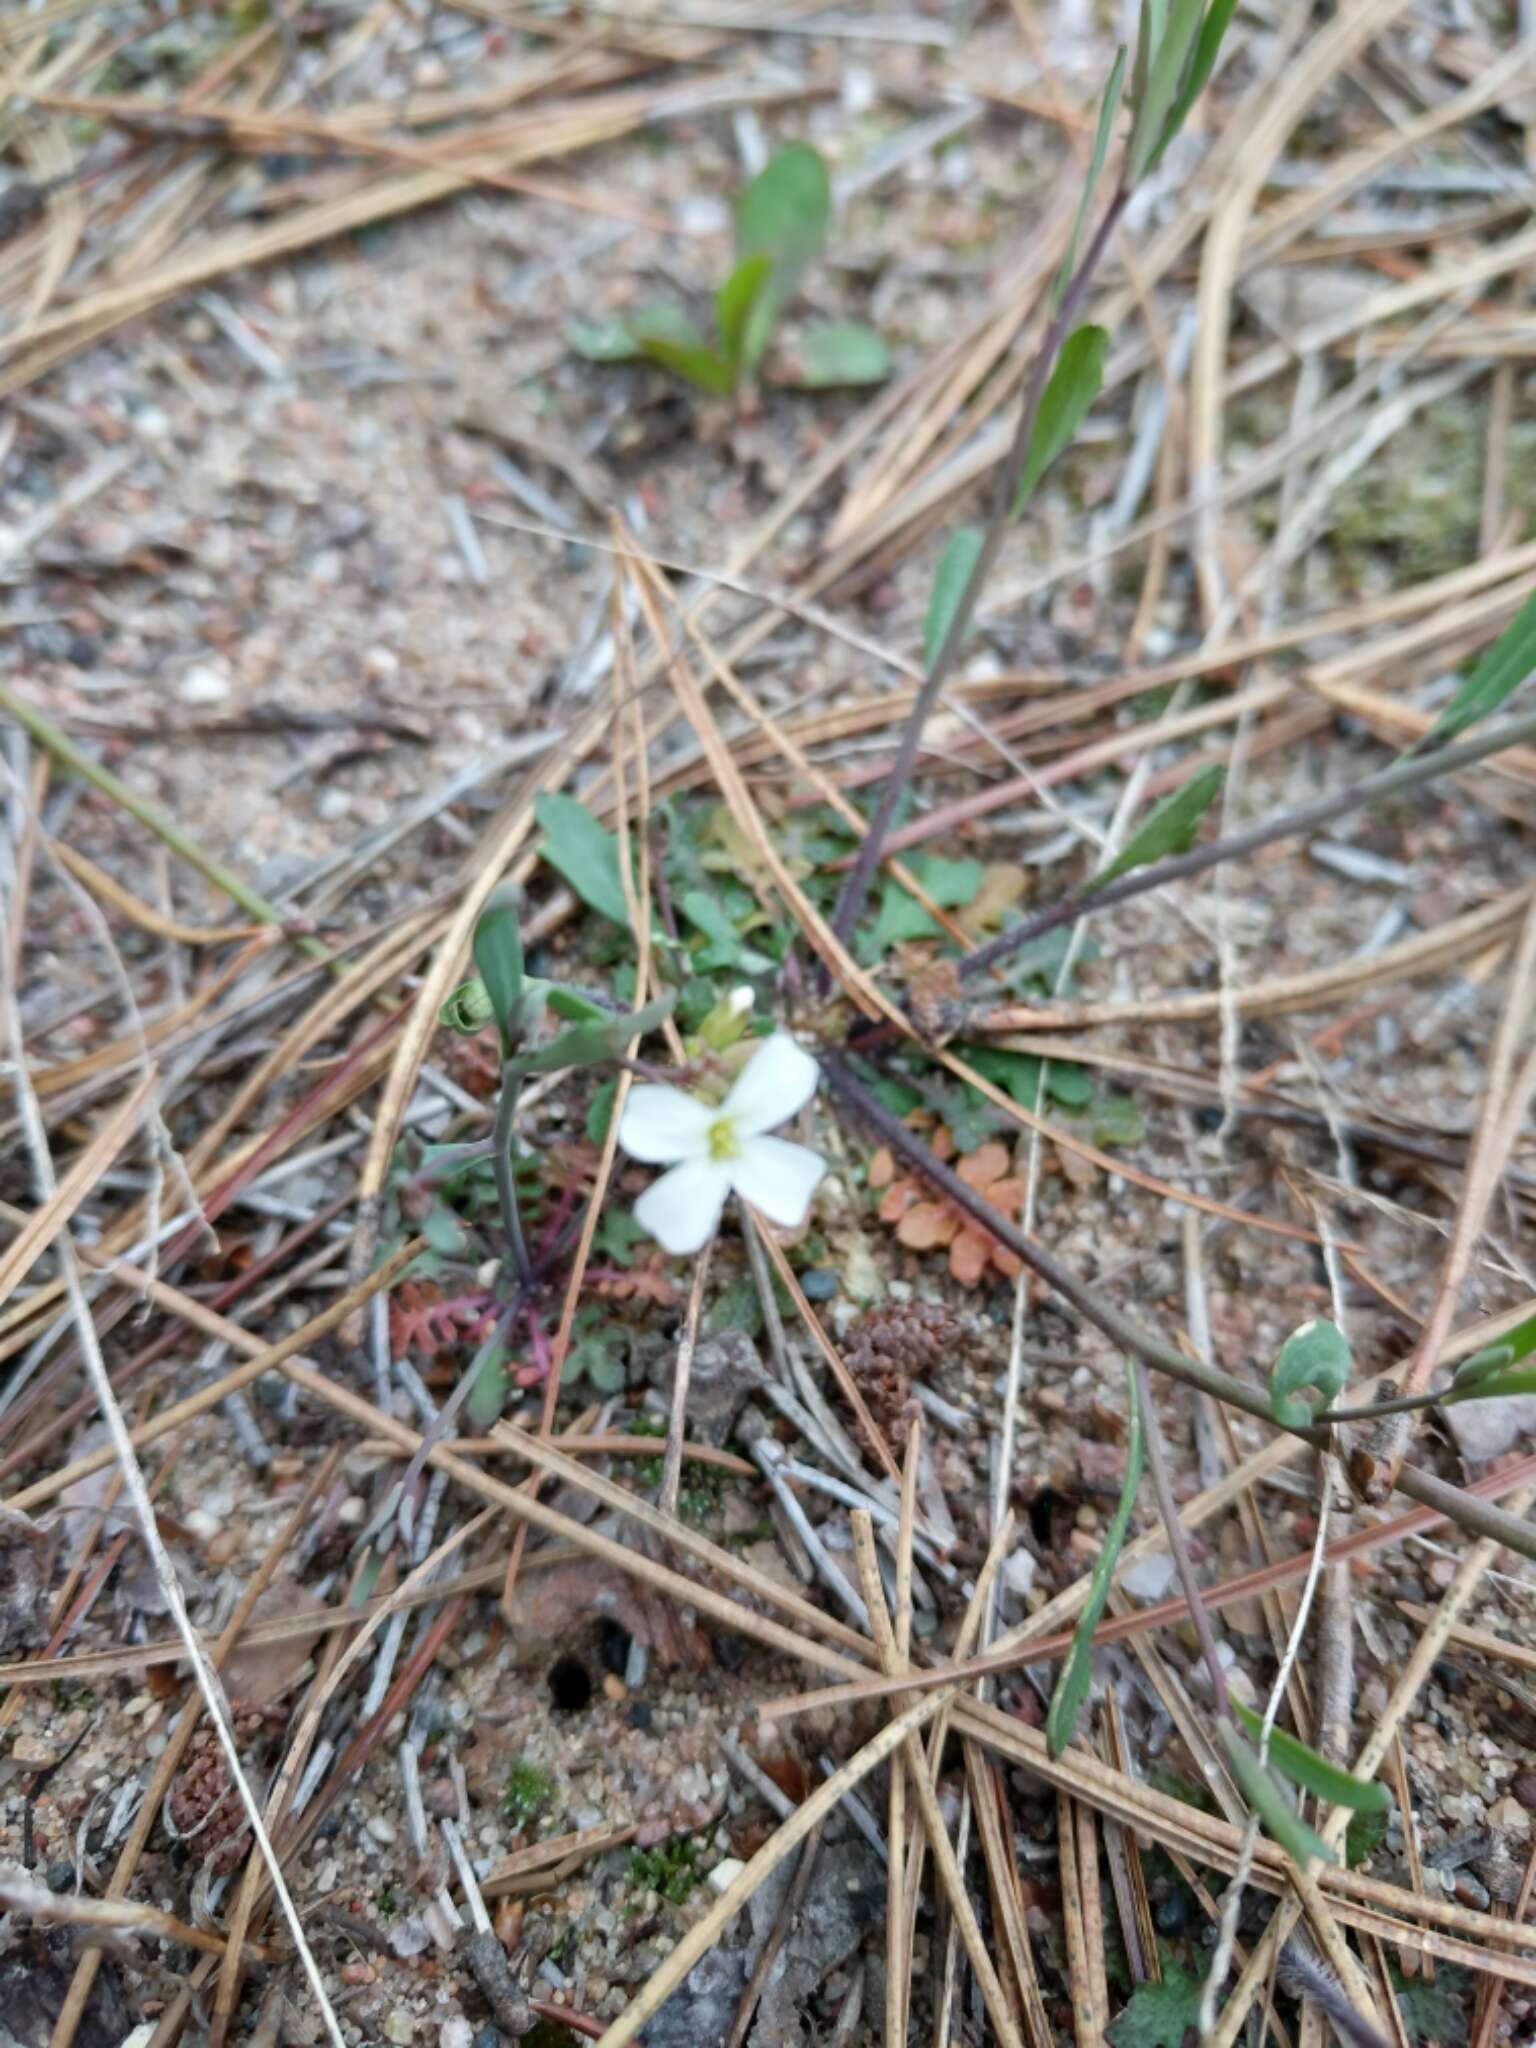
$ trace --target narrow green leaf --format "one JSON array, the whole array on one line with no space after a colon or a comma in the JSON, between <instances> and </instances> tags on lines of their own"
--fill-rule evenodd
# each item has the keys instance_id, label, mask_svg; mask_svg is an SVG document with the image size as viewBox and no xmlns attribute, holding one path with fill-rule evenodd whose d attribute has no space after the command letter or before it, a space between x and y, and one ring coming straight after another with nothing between
<instances>
[{"instance_id":1,"label":"narrow green leaf","mask_svg":"<svg viewBox=\"0 0 1536 2048\"><path fill-rule=\"evenodd\" d=\"M759 255L770 260L771 273L756 296L741 334L740 364L749 373L756 366L783 311L824 245L831 214L831 187L827 167L818 153L808 145L794 142L778 152L740 194L735 208L735 251L738 261Z\"/></svg>"},{"instance_id":2,"label":"narrow green leaf","mask_svg":"<svg viewBox=\"0 0 1536 2048\"><path fill-rule=\"evenodd\" d=\"M1106 330L1089 324L1074 331L1063 344L1041 399L1020 484L1011 512L1015 518L1021 514L1050 465L1069 444L1101 389L1108 342Z\"/></svg>"},{"instance_id":3,"label":"narrow green leaf","mask_svg":"<svg viewBox=\"0 0 1536 2048\"><path fill-rule=\"evenodd\" d=\"M653 1030L672 1010L676 997L670 993L635 1013L606 1016L600 1020L574 1024L532 1054L516 1061L522 1074L535 1074L597 1064L621 1057L631 1040Z\"/></svg>"},{"instance_id":4,"label":"narrow green leaf","mask_svg":"<svg viewBox=\"0 0 1536 2048\"><path fill-rule=\"evenodd\" d=\"M1088 1595L1074 1633L1073 1644L1056 1683L1047 1716L1046 1731L1050 1755L1058 1758L1071 1741L1092 1680L1092 1638L1106 1604L1113 1572L1129 1527L1141 1475L1144 1452L1144 1429L1134 1375L1128 1364L1126 1372L1129 1412L1126 1472L1118 1505L1093 1573Z\"/></svg>"},{"instance_id":5,"label":"narrow green leaf","mask_svg":"<svg viewBox=\"0 0 1536 2048\"><path fill-rule=\"evenodd\" d=\"M504 1057L511 1056L519 1031L519 1007L524 985L523 954L519 925L519 892L513 884L502 882L493 890L475 924L472 943L474 963L499 1029Z\"/></svg>"},{"instance_id":6,"label":"narrow green leaf","mask_svg":"<svg viewBox=\"0 0 1536 2048\"><path fill-rule=\"evenodd\" d=\"M614 1011L569 984L551 982L544 984L548 1006L557 1016L572 1022L600 1021L614 1015Z\"/></svg>"},{"instance_id":7,"label":"narrow green leaf","mask_svg":"<svg viewBox=\"0 0 1536 2048\"><path fill-rule=\"evenodd\" d=\"M1183 127L1194 104L1213 72L1222 43L1235 10L1236 0L1213 0L1204 19L1180 90L1165 126L1162 137L1147 167L1154 168L1164 152Z\"/></svg>"},{"instance_id":8,"label":"narrow green leaf","mask_svg":"<svg viewBox=\"0 0 1536 2048\"><path fill-rule=\"evenodd\" d=\"M735 371L741 362L744 331L753 306L772 271L772 259L765 253L744 258L736 264L717 294L716 314L723 356Z\"/></svg>"},{"instance_id":9,"label":"narrow green leaf","mask_svg":"<svg viewBox=\"0 0 1536 2048\"><path fill-rule=\"evenodd\" d=\"M1531 1316L1492 1344L1484 1347L1460 1364L1455 1375L1456 1398L1463 1398L1462 1390L1504 1372L1536 1351L1536 1316Z\"/></svg>"},{"instance_id":10,"label":"narrow green leaf","mask_svg":"<svg viewBox=\"0 0 1536 2048\"><path fill-rule=\"evenodd\" d=\"M1201 22L1203 0L1171 0L1164 29L1152 54L1144 90L1138 106L1127 157L1127 181L1133 185L1145 175L1165 145L1168 120L1183 83Z\"/></svg>"},{"instance_id":11,"label":"narrow green leaf","mask_svg":"<svg viewBox=\"0 0 1536 2048\"><path fill-rule=\"evenodd\" d=\"M794 344L795 374L782 380L797 388L808 390L870 386L881 382L890 374L891 360L886 342L875 330L855 321L818 323L805 327Z\"/></svg>"},{"instance_id":12,"label":"narrow green leaf","mask_svg":"<svg viewBox=\"0 0 1536 2048\"><path fill-rule=\"evenodd\" d=\"M1097 128L1089 170L1082 190L1067 247L1052 287L1050 304L1053 311L1058 307L1076 265L1079 242L1104 166L1124 86L1127 54L1123 44L1118 50L1101 99Z\"/></svg>"},{"instance_id":13,"label":"narrow green leaf","mask_svg":"<svg viewBox=\"0 0 1536 2048\"><path fill-rule=\"evenodd\" d=\"M1133 117L1138 117L1144 103L1153 52L1161 40L1166 0L1140 0L1138 31L1134 50L1130 99Z\"/></svg>"},{"instance_id":14,"label":"narrow green leaf","mask_svg":"<svg viewBox=\"0 0 1536 2048\"><path fill-rule=\"evenodd\" d=\"M1092 878L1088 889L1097 889L1124 874L1190 848L1197 837L1200 820L1219 794L1226 771L1218 764L1212 764L1200 770L1153 810L1141 828L1110 864Z\"/></svg>"},{"instance_id":15,"label":"narrow green leaf","mask_svg":"<svg viewBox=\"0 0 1536 2048\"><path fill-rule=\"evenodd\" d=\"M466 1400L465 1415L470 1428L476 1435L488 1432L501 1417L508 1389L508 1353L504 1344L493 1340L484 1348Z\"/></svg>"},{"instance_id":16,"label":"narrow green leaf","mask_svg":"<svg viewBox=\"0 0 1536 2048\"><path fill-rule=\"evenodd\" d=\"M591 361L612 363L639 360L642 350L624 319L618 317L596 320L574 317L567 321L563 331L567 345L577 354Z\"/></svg>"},{"instance_id":17,"label":"narrow green leaf","mask_svg":"<svg viewBox=\"0 0 1536 2048\"><path fill-rule=\"evenodd\" d=\"M1486 650L1421 745L1437 745L1447 742L1498 708L1536 669L1536 593L1532 594L1498 640Z\"/></svg>"},{"instance_id":18,"label":"narrow green leaf","mask_svg":"<svg viewBox=\"0 0 1536 2048\"><path fill-rule=\"evenodd\" d=\"M1218 1725L1234 1776L1245 1799L1257 1815L1264 1830L1302 1869L1314 1857L1328 1863L1337 1862L1336 1852L1298 1816L1278 1782L1264 1768L1232 1722L1224 1720Z\"/></svg>"},{"instance_id":19,"label":"narrow green leaf","mask_svg":"<svg viewBox=\"0 0 1536 2048\"><path fill-rule=\"evenodd\" d=\"M1442 1397L1443 1405L1458 1405L1465 1402L1498 1399L1536 1393L1536 1366L1507 1372L1494 1372L1467 1385L1456 1385Z\"/></svg>"},{"instance_id":20,"label":"narrow green leaf","mask_svg":"<svg viewBox=\"0 0 1536 2048\"><path fill-rule=\"evenodd\" d=\"M577 799L565 795L548 793L538 796L535 806L536 820L546 836L544 856L586 904L627 929L629 913L619 869L617 841Z\"/></svg>"},{"instance_id":21,"label":"narrow green leaf","mask_svg":"<svg viewBox=\"0 0 1536 2048\"><path fill-rule=\"evenodd\" d=\"M640 349L645 358L672 372L711 396L728 397L735 391L737 379L737 368L705 344L687 345L659 335L647 334L640 338Z\"/></svg>"},{"instance_id":22,"label":"narrow green leaf","mask_svg":"<svg viewBox=\"0 0 1536 2048\"><path fill-rule=\"evenodd\" d=\"M924 625L924 669L931 670L946 640L985 543L985 534L981 528L967 525L957 530L946 544L937 566Z\"/></svg>"},{"instance_id":23,"label":"narrow green leaf","mask_svg":"<svg viewBox=\"0 0 1536 2048\"><path fill-rule=\"evenodd\" d=\"M1344 1805L1356 1811L1378 1813L1389 1811L1392 1803L1386 1787L1377 1781L1366 1782L1332 1763L1279 1727L1271 1730L1268 1746L1269 1763L1305 1790L1330 1803ZM1257 1743L1262 1733L1262 1717L1234 1699L1229 1702L1235 1715Z\"/></svg>"},{"instance_id":24,"label":"narrow green leaf","mask_svg":"<svg viewBox=\"0 0 1536 2048\"><path fill-rule=\"evenodd\" d=\"M1328 1319L1315 1319L1299 1327L1284 1343L1272 1369L1269 1383L1270 1409L1276 1421L1287 1428L1304 1428L1312 1422L1316 1409L1300 1395L1304 1389L1314 1389L1319 1397L1318 1410L1326 1409L1348 1382L1351 1359L1349 1346L1341 1331Z\"/></svg>"}]
</instances>

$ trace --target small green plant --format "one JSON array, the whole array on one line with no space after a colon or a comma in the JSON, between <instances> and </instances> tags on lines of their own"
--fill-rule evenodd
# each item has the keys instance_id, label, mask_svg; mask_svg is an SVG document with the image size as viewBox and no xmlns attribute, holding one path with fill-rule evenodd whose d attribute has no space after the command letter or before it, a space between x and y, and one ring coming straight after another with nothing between
<instances>
[{"instance_id":1,"label":"small green plant","mask_svg":"<svg viewBox=\"0 0 1536 2048\"><path fill-rule=\"evenodd\" d=\"M502 1800L502 1812L519 1828L529 1827L547 1807L553 1798L555 1787L553 1777L524 1758L512 1765Z\"/></svg>"},{"instance_id":2,"label":"small green plant","mask_svg":"<svg viewBox=\"0 0 1536 2048\"><path fill-rule=\"evenodd\" d=\"M715 397L728 397L756 378L779 321L824 245L831 214L831 187L825 163L813 148L797 142L779 151L739 195L735 210L735 265L715 295L715 340L711 343L679 306L663 302L603 321L577 319L567 325L566 340L577 353L601 363L648 359ZM866 385L881 381L889 373L889 355L881 336L860 324L841 322L808 325L798 337L791 361L777 363L773 381L803 389Z\"/></svg>"},{"instance_id":3,"label":"small green plant","mask_svg":"<svg viewBox=\"0 0 1536 2048\"><path fill-rule=\"evenodd\" d=\"M695 1836L678 1835L652 1849L637 1850L632 1853L628 1869L629 1880L639 1890L652 1890L674 1905L683 1905L704 1875L698 1867L699 1846Z\"/></svg>"}]
</instances>

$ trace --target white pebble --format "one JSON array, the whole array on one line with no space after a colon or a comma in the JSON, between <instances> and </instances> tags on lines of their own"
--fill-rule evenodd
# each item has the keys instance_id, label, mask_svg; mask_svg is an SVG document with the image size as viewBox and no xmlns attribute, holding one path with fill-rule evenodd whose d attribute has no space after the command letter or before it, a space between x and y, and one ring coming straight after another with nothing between
<instances>
[{"instance_id":1,"label":"white pebble","mask_svg":"<svg viewBox=\"0 0 1536 2048\"><path fill-rule=\"evenodd\" d=\"M745 1868L745 1864L739 1859L732 1857L726 1857L713 1867L708 1874L707 1881L716 1893L723 1896Z\"/></svg>"},{"instance_id":2,"label":"white pebble","mask_svg":"<svg viewBox=\"0 0 1536 2048\"><path fill-rule=\"evenodd\" d=\"M393 1843L396 1838L396 1829L389 1819L380 1813L374 1813L369 1816L366 1822L367 1833L375 1840L386 1845Z\"/></svg>"},{"instance_id":3,"label":"white pebble","mask_svg":"<svg viewBox=\"0 0 1536 2048\"><path fill-rule=\"evenodd\" d=\"M195 706L222 702L228 697L230 690L229 680L225 674L211 665L199 664L188 669L182 678L177 691L179 699L184 703Z\"/></svg>"}]
</instances>

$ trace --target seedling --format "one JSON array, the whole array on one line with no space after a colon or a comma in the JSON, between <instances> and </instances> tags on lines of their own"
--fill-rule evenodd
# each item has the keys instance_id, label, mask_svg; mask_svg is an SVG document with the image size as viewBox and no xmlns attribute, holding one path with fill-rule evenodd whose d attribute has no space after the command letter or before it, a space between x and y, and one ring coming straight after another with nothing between
<instances>
[{"instance_id":1,"label":"seedling","mask_svg":"<svg viewBox=\"0 0 1536 2048\"><path fill-rule=\"evenodd\" d=\"M650 360L714 397L730 397L756 379L779 322L824 246L831 214L831 187L825 163L813 148L797 142L779 151L740 194L735 207L735 265L714 295L715 339L708 341L683 309L667 301L603 321L577 319L567 324L566 339L577 353L598 362ZM800 331L791 360L777 360L771 382L804 390L878 383L889 373L889 353L880 335L855 322L815 323Z\"/></svg>"}]
</instances>

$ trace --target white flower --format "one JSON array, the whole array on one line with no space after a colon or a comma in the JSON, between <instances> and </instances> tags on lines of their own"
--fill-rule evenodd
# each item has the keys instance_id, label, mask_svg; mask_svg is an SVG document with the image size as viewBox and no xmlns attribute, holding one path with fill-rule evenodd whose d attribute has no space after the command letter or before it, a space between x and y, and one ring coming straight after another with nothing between
<instances>
[{"instance_id":1,"label":"white flower","mask_svg":"<svg viewBox=\"0 0 1536 2048\"><path fill-rule=\"evenodd\" d=\"M716 1231L727 1194L734 1191L777 1225L794 1228L804 1221L814 1189L827 1168L821 1156L802 1146L766 1134L794 1115L813 1097L820 1076L816 1062L787 1034L780 1031L761 1043L722 1104L713 1106L668 1085L641 1085L630 1092L619 1126L619 1142L632 1158L672 1168L648 1189L635 1206L635 1219L672 1255L696 1253Z\"/></svg>"}]
</instances>

